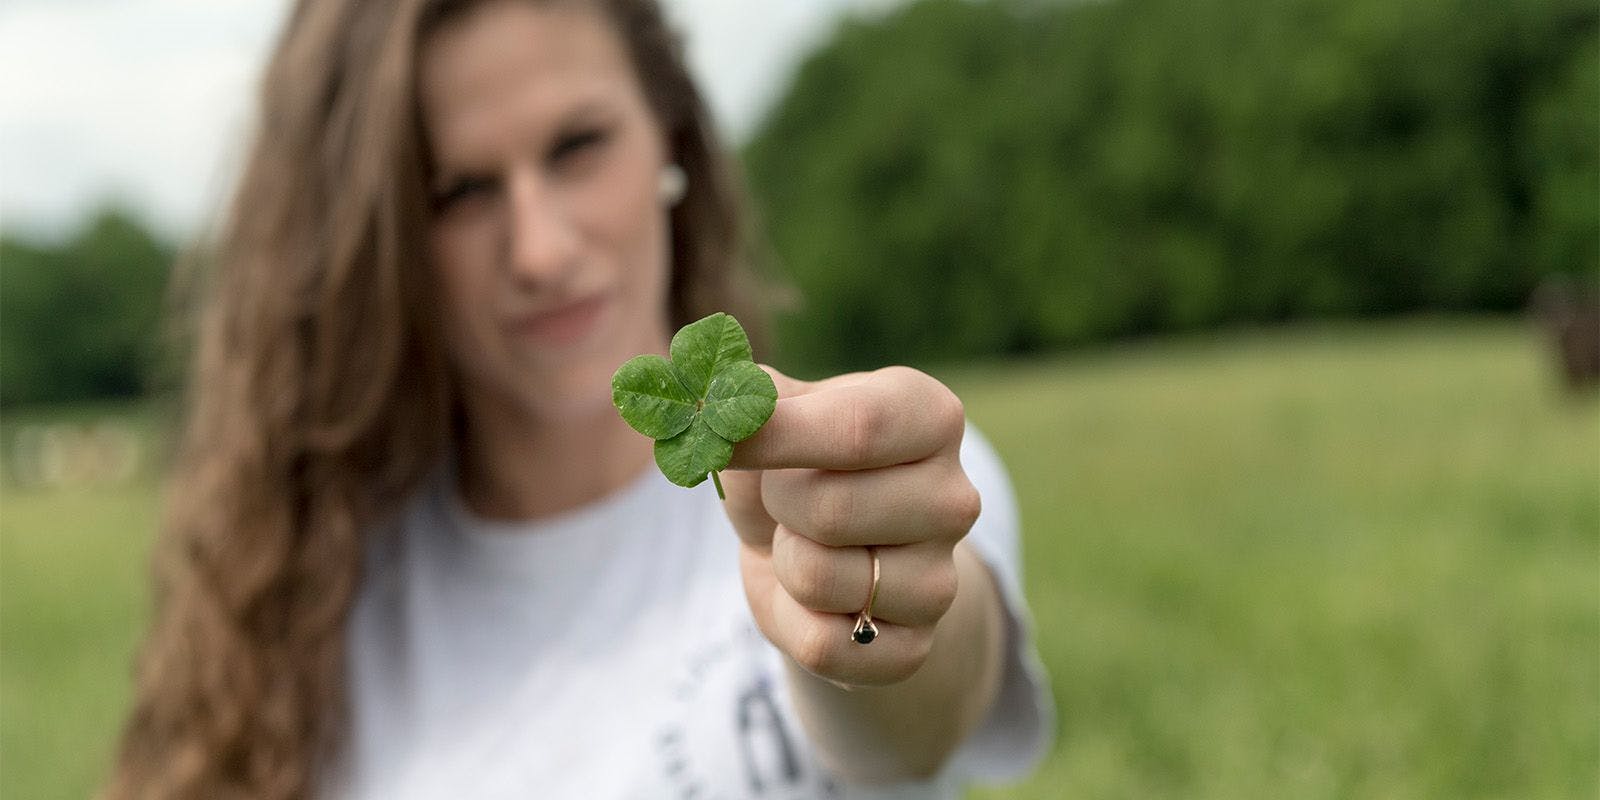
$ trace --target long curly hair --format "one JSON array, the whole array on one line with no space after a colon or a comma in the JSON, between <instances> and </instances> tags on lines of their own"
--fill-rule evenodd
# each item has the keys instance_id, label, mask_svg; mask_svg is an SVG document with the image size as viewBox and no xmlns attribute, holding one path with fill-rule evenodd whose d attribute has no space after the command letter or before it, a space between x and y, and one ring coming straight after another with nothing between
<instances>
[{"instance_id":1,"label":"long curly hair","mask_svg":"<svg viewBox=\"0 0 1600 800\"><path fill-rule=\"evenodd\" d=\"M474 0L298 0L276 45L261 86L258 126L239 183L198 278L190 323L195 336L180 439L165 493L163 518L153 558L156 610L136 667L134 701L104 798L300 798L313 792L320 769L337 755L346 723L344 630L360 581L364 546L445 452L459 428L459 407L441 339L441 314L425 257L430 163L415 90L419 44L439 25L481 3ZM588 0L615 28L666 136L670 155L689 177L689 193L672 211L670 315L677 325L721 307L759 318L745 256L742 202L732 164L717 140L709 113L655 0Z\"/></svg>"}]
</instances>

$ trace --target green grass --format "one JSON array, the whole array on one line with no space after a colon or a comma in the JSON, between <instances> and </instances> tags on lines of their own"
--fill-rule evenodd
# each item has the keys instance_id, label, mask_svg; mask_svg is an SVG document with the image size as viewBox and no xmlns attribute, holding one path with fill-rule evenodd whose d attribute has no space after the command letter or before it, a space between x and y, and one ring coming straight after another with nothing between
<instances>
[{"instance_id":1,"label":"green grass","mask_svg":"<svg viewBox=\"0 0 1600 800\"><path fill-rule=\"evenodd\" d=\"M7 489L0 507L0 752L0 798L87 798L103 776L129 695L133 651L148 614L147 550L156 515L155 489L148 480L125 488L45 492Z\"/></svg>"},{"instance_id":2,"label":"green grass","mask_svg":"<svg viewBox=\"0 0 1600 800\"><path fill-rule=\"evenodd\" d=\"M981 796L1112 798L1594 798L1600 766L1600 416L1593 398L1569 399L1556 389L1542 343L1519 325L1433 323L1247 336L1141 346L1039 363L992 367L951 376L970 413L1009 461L1023 508L1029 594L1061 717L1054 753L1032 782Z\"/></svg>"},{"instance_id":3,"label":"green grass","mask_svg":"<svg viewBox=\"0 0 1600 800\"><path fill-rule=\"evenodd\" d=\"M944 373L1013 469L1026 529L1027 575L1041 651L1050 670L1061 717L1055 749L1038 774L1020 787L976 793L981 798L1593 798L1600 768L1600 405L1557 392L1542 345L1519 325L1422 323L1160 342ZM156 509L152 482L125 488L55 492L6 489L0 518L0 798L84 798L102 774L127 696L130 658L146 609L145 556Z\"/></svg>"}]
</instances>

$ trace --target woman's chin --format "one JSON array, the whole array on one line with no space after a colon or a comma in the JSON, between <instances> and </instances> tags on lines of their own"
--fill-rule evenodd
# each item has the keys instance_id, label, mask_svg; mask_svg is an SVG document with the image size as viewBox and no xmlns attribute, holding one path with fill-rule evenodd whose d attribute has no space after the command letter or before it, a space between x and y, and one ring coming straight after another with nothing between
<instances>
[{"instance_id":1,"label":"woman's chin","mask_svg":"<svg viewBox=\"0 0 1600 800\"><path fill-rule=\"evenodd\" d=\"M611 401L610 382L611 370L587 369L574 373L565 371L527 382L520 388L520 404L541 424L584 424L601 415L617 416Z\"/></svg>"}]
</instances>

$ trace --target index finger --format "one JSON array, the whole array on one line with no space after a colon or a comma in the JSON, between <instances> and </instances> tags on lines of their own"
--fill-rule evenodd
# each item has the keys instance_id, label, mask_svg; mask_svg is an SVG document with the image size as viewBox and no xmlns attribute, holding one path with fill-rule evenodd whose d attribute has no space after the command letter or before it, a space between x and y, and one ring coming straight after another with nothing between
<instances>
[{"instance_id":1,"label":"index finger","mask_svg":"<svg viewBox=\"0 0 1600 800\"><path fill-rule=\"evenodd\" d=\"M751 437L736 445L729 469L769 469L806 468L839 470L863 470L914 462L959 444L965 421L960 401L942 384L923 373L906 367L891 367L873 372L856 381L814 384L808 393L781 398L768 422Z\"/></svg>"}]
</instances>

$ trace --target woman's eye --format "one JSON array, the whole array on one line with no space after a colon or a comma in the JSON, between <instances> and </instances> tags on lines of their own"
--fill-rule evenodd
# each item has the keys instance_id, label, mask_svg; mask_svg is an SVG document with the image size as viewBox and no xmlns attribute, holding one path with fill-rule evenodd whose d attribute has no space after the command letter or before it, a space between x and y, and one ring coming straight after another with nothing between
<instances>
[{"instance_id":1,"label":"woman's eye","mask_svg":"<svg viewBox=\"0 0 1600 800\"><path fill-rule=\"evenodd\" d=\"M435 193L432 200L436 209L443 210L459 204L467 200L487 195L494 187L494 180L486 177L466 177L455 180L444 189Z\"/></svg>"},{"instance_id":2,"label":"woman's eye","mask_svg":"<svg viewBox=\"0 0 1600 800\"><path fill-rule=\"evenodd\" d=\"M551 161L557 164L593 149L605 142L607 135L606 131L597 128L580 131L564 136L557 141L551 153Z\"/></svg>"}]
</instances>

